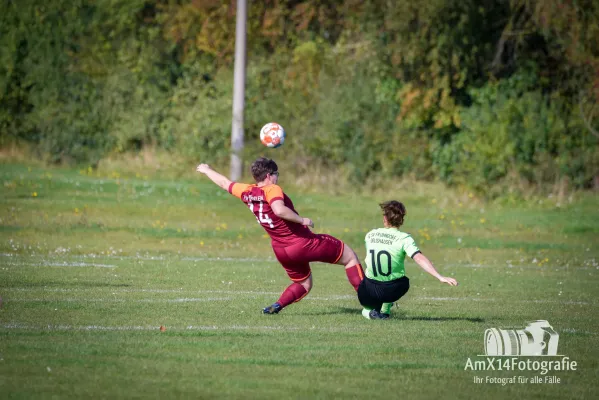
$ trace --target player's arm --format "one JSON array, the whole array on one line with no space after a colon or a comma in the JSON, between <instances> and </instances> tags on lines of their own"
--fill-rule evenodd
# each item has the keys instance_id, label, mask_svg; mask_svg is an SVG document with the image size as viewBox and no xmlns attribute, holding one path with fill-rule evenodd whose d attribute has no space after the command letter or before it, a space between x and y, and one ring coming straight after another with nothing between
<instances>
[{"instance_id":1,"label":"player's arm","mask_svg":"<svg viewBox=\"0 0 599 400\"><path fill-rule=\"evenodd\" d=\"M425 256L419 252L413 256L413 260L423 269L428 273L438 279L440 282L449 284L451 286L457 286L458 282L454 279L449 277L442 277L434 267L431 261Z\"/></svg>"},{"instance_id":2,"label":"player's arm","mask_svg":"<svg viewBox=\"0 0 599 400\"><path fill-rule=\"evenodd\" d=\"M229 190L228 189L231 184L231 181L227 178L219 173L211 169L209 165L205 164L199 164L196 171L204 174L216 184L225 190Z\"/></svg>"},{"instance_id":3,"label":"player's arm","mask_svg":"<svg viewBox=\"0 0 599 400\"><path fill-rule=\"evenodd\" d=\"M314 227L314 224L311 219L307 218L302 218L296 213L285 205L283 200L278 199L271 202L270 206L274 213L278 217L288 221L297 223L305 226Z\"/></svg>"}]
</instances>

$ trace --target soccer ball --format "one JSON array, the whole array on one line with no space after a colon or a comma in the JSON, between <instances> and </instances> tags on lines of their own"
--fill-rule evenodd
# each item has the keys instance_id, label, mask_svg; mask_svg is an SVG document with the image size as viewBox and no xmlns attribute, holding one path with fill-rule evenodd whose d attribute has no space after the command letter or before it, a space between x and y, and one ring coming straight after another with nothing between
<instances>
[{"instance_id":1,"label":"soccer ball","mask_svg":"<svg viewBox=\"0 0 599 400\"><path fill-rule=\"evenodd\" d=\"M276 123L272 122L263 126L260 132L260 137L261 143L267 147L272 148L276 148L280 146L284 143L285 137L285 131L283 127Z\"/></svg>"}]
</instances>

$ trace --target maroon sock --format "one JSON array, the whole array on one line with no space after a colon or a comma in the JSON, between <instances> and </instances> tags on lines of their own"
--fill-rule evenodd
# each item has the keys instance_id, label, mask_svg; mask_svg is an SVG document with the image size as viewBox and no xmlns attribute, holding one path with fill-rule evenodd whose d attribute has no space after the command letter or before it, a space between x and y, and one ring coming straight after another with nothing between
<instances>
[{"instance_id":1,"label":"maroon sock","mask_svg":"<svg viewBox=\"0 0 599 400\"><path fill-rule=\"evenodd\" d=\"M359 286L361 282L364 278L364 273L361 264L357 264L353 266L345 269L348 279L350 283L354 288L357 292Z\"/></svg>"},{"instance_id":2,"label":"maroon sock","mask_svg":"<svg viewBox=\"0 0 599 400\"><path fill-rule=\"evenodd\" d=\"M300 284L296 283L293 283L289 286L288 286L282 294L277 302L281 305L281 309L288 305L292 303L300 300L308 293L306 289Z\"/></svg>"}]
</instances>

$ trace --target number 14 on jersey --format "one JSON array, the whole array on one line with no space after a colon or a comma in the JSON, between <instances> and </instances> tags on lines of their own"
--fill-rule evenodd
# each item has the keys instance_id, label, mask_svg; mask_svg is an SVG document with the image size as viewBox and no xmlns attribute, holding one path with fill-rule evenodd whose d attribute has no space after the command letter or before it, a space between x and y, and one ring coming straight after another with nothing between
<instances>
[{"instance_id":1,"label":"number 14 on jersey","mask_svg":"<svg viewBox=\"0 0 599 400\"><path fill-rule=\"evenodd\" d=\"M250 202L248 204L250 210L255 215L258 222L258 223L267 225L271 228L275 228L272 220L265 212L263 215L263 202L259 202L259 207L256 213L254 210L254 203Z\"/></svg>"}]
</instances>

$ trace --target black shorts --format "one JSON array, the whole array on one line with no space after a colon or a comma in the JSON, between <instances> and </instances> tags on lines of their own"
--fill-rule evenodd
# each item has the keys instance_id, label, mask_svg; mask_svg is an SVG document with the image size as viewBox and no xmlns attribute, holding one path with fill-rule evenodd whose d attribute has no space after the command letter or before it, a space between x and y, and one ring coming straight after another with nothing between
<instances>
[{"instance_id":1,"label":"black shorts","mask_svg":"<svg viewBox=\"0 0 599 400\"><path fill-rule=\"evenodd\" d=\"M405 276L403 277L392 281L382 282L367 278L363 279L358 288L358 298L362 306L380 311L380 309L383 303L391 303L397 301L409 291L409 279Z\"/></svg>"}]
</instances>

